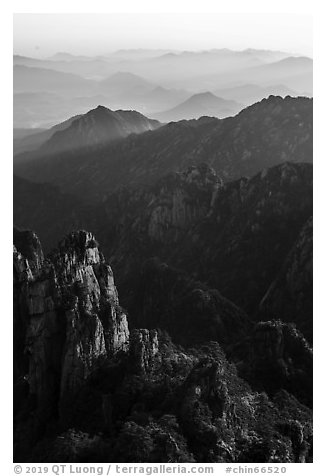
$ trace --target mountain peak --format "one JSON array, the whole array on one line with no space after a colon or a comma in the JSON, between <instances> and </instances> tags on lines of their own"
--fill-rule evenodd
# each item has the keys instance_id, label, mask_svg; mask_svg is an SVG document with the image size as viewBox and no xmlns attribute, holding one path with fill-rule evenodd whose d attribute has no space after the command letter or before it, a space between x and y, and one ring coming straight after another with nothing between
<instances>
[{"instance_id":1,"label":"mountain peak","mask_svg":"<svg viewBox=\"0 0 326 476\"><path fill-rule=\"evenodd\" d=\"M203 92L194 94L183 102L172 109L157 114L152 116L163 122L178 121L185 119L196 119L202 116L209 116L221 118L224 117L231 116L237 113L242 109L242 105L232 100L227 100L217 96L208 90Z\"/></svg>"},{"instance_id":2,"label":"mountain peak","mask_svg":"<svg viewBox=\"0 0 326 476\"><path fill-rule=\"evenodd\" d=\"M102 114L106 114L109 112L113 112L108 108L102 105L98 105L97 107L88 111L84 116L94 116Z\"/></svg>"},{"instance_id":3,"label":"mountain peak","mask_svg":"<svg viewBox=\"0 0 326 476\"><path fill-rule=\"evenodd\" d=\"M98 105L97 107L78 117L66 128L57 132L51 136L49 140L42 145L42 151L46 151L51 153L66 150L70 150L93 146L106 144L114 140L126 137L131 134L139 134L149 130L153 130L161 125L158 121L149 119L137 111L118 110L114 111L102 105Z\"/></svg>"},{"instance_id":4,"label":"mountain peak","mask_svg":"<svg viewBox=\"0 0 326 476\"><path fill-rule=\"evenodd\" d=\"M95 109L96 110L106 110L109 108L106 108L106 107L102 105L98 105Z\"/></svg>"},{"instance_id":5,"label":"mountain peak","mask_svg":"<svg viewBox=\"0 0 326 476\"><path fill-rule=\"evenodd\" d=\"M209 91L204 91L193 95L192 98L196 98L207 99L215 98L218 97L211 92Z\"/></svg>"}]
</instances>

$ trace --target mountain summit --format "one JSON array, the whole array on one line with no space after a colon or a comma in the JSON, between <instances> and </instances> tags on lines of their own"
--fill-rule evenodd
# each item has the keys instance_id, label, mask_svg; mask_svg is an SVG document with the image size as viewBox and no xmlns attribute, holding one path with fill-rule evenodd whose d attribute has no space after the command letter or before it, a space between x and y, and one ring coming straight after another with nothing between
<instances>
[{"instance_id":1,"label":"mountain summit","mask_svg":"<svg viewBox=\"0 0 326 476\"><path fill-rule=\"evenodd\" d=\"M158 121L149 119L136 111L127 111L121 110L113 111L103 106L99 105L98 107L75 119L68 128L56 132L41 148L42 152L52 153L65 150L69 150L108 143L116 139L125 137L133 133L138 134L149 130L153 130L161 126Z\"/></svg>"},{"instance_id":2,"label":"mountain summit","mask_svg":"<svg viewBox=\"0 0 326 476\"><path fill-rule=\"evenodd\" d=\"M199 93L194 95L172 109L152 115L155 118L163 122L177 121L185 119L196 119L202 116L212 116L220 118L233 115L242 109L242 105L232 100L227 100L216 96L210 91Z\"/></svg>"}]
</instances>

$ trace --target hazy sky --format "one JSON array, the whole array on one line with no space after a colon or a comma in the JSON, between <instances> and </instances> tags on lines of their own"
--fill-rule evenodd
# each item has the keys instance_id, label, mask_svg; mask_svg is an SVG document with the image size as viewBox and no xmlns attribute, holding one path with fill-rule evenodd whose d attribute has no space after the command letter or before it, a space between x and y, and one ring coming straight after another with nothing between
<instances>
[{"instance_id":1,"label":"hazy sky","mask_svg":"<svg viewBox=\"0 0 326 476\"><path fill-rule=\"evenodd\" d=\"M229 48L239 50L247 48L255 48L281 50L299 54L312 56L312 17L292 14L203 14L171 13L127 14L59 14L55 13L47 14L14 14L14 53L28 56L45 57L60 51L76 54L99 55L123 48L156 48L186 50L197 50L215 48Z\"/></svg>"}]
</instances>

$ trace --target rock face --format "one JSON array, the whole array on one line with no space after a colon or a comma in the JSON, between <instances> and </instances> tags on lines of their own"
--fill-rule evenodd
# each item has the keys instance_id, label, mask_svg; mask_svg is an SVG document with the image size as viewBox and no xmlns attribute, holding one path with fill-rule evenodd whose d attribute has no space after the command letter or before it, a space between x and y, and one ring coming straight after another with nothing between
<instances>
[{"instance_id":1,"label":"rock face","mask_svg":"<svg viewBox=\"0 0 326 476\"><path fill-rule=\"evenodd\" d=\"M217 344L212 343L203 348L205 356L200 358L184 381L182 397L180 405L180 421L190 449L195 452L196 460L211 462L256 462L271 462L309 460L311 429L300 413L304 409L292 406L287 402L287 407L290 412L287 417L282 413L284 410L277 400L288 400L292 398L286 392L278 394L274 400L268 398L266 394L252 391L248 385L238 377L236 371L227 361ZM297 438L295 434L295 425L302 434ZM293 431L290 446L287 436ZM297 418L302 421L293 421ZM292 428L289 431L287 425Z\"/></svg>"},{"instance_id":2,"label":"rock face","mask_svg":"<svg viewBox=\"0 0 326 476\"><path fill-rule=\"evenodd\" d=\"M28 325L29 324L27 302L25 298L28 292L29 283L31 282L36 274L40 272L44 259L42 248L37 236L32 232L20 232L14 228L14 240L18 247L23 251L24 255L19 251L15 245L13 251L13 296L14 300L13 317L14 345L14 378L15 382L19 381L22 376L28 373L28 360L24 351L25 347L26 334Z\"/></svg>"},{"instance_id":3,"label":"rock face","mask_svg":"<svg viewBox=\"0 0 326 476\"><path fill-rule=\"evenodd\" d=\"M298 327L312 343L313 332L312 319L313 303L313 222L311 217L303 227L293 247L287 257L277 278L274 280L260 304L260 312L264 315L274 319L282 315L282 319L288 322L295 322Z\"/></svg>"},{"instance_id":4,"label":"rock face","mask_svg":"<svg viewBox=\"0 0 326 476\"><path fill-rule=\"evenodd\" d=\"M281 388L290 392L307 405L312 407L312 395L311 391L312 385L313 365L312 350L307 341L295 326L279 321L260 322L254 327L249 336L232 351L233 358L237 361L237 365L240 375L258 389L263 389L272 394L276 392Z\"/></svg>"},{"instance_id":5,"label":"rock face","mask_svg":"<svg viewBox=\"0 0 326 476\"><path fill-rule=\"evenodd\" d=\"M153 367L154 360L157 355L159 351L159 346L157 332L156 330L140 329L136 329L132 331L130 338L130 354L132 365L134 365L136 370L143 372L149 372Z\"/></svg>"},{"instance_id":6,"label":"rock face","mask_svg":"<svg viewBox=\"0 0 326 476\"><path fill-rule=\"evenodd\" d=\"M186 273L161 262L157 259L152 259L144 263L138 286L135 282L135 289L134 306L130 309L132 316L131 324L136 327L143 325L151 329L159 328L167 330L175 342L185 346L201 343L211 339L226 345L236 341L244 336L249 325L249 320L247 314L225 298L215 289L211 289L206 285L189 277Z\"/></svg>"},{"instance_id":7,"label":"rock face","mask_svg":"<svg viewBox=\"0 0 326 476\"><path fill-rule=\"evenodd\" d=\"M56 404L66 397L74 395L89 375L101 358L112 357L120 351L125 352L128 348L129 334L127 318L120 306L111 268L106 264L93 235L84 231L78 231L70 234L59 244L59 248L45 261L35 235L29 234L30 238L38 243L34 255L25 251L31 257L30 261L16 251L14 253L17 283L23 283L17 291L17 297L20 304L17 314L20 321L24 321L26 328L25 345L29 363L28 375L29 391L31 395L35 395L37 408L49 413Z\"/></svg>"},{"instance_id":8,"label":"rock face","mask_svg":"<svg viewBox=\"0 0 326 476\"><path fill-rule=\"evenodd\" d=\"M204 163L197 166L189 167L185 172L172 175L157 183L155 196L149 205L148 232L149 237L160 242L174 242L193 224L204 218L208 213L218 190L223 186L223 182L212 168Z\"/></svg>"},{"instance_id":9,"label":"rock face","mask_svg":"<svg viewBox=\"0 0 326 476\"><path fill-rule=\"evenodd\" d=\"M252 312L257 309L261 300L273 279L278 273L287 255L293 246L302 227L312 214L312 167L308 164L296 164L286 163L263 171L250 179L244 178L234 182L225 184L218 192L209 215L188 231L174 254L174 262L181 267L191 271L196 270L200 279L204 276L211 286L217 288L225 296L248 312Z\"/></svg>"}]
</instances>

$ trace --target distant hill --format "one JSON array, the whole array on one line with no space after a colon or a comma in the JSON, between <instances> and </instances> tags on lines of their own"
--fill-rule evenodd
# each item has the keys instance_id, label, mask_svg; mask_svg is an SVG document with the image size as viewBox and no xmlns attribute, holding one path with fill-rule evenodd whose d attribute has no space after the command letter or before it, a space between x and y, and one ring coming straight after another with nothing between
<instances>
[{"instance_id":1,"label":"distant hill","mask_svg":"<svg viewBox=\"0 0 326 476\"><path fill-rule=\"evenodd\" d=\"M101 57L82 57L61 53L50 59L38 59L15 55L13 59L14 67L14 126L19 128L34 127L50 127L72 115L83 114L97 105L101 104L113 110L122 109L135 109L148 117L175 108L194 95L209 91L221 99L232 100L246 106L269 95L305 95L312 96L312 59L307 57L297 57L278 51L248 49L241 51L234 51L227 49L215 49L204 51L186 51L180 52L148 50L128 50ZM177 109L175 118L164 118L160 120L173 120L210 115L222 117L234 114L234 110L208 110L207 105L201 105L199 114L193 112L190 106L190 112L179 115ZM221 90L244 87L251 84L257 86L258 90L242 94L240 90L234 90L234 95L220 94ZM41 95L27 98L18 95L27 93ZM43 95L57 95L56 101L49 97Z\"/></svg>"},{"instance_id":2,"label":"distant hill","mask_svg":"<svg viewBox=\"0 0 326 476\"><path fill-rule=\"evenodd\" d=\"M159 86L156 86L149 91L145 91L142 95L137 95L134 100L130 95L125 95L120 98L121 102L125 102L127 104L133 104L133 107L143 113L151 116L158 111L166 109L170 107L174 107L182 102L191 96L190 92L183 89L170 89Z\"/></svg>"},{"instance_id":3,"label":"distant hill","mask_svg":"<svg viewBox=\"0 0 326 476\"><path fill-rule=\"evenodd\" d=\"M78 116L69 120L68 127L61 127L55 131L41 146L40 153L53 153L93 146L106 144L113 140L125 137L131 134L137 134L160 127L159 121L149 119L136 111L122 111L124 110L112 111L102 106L99 106L83 115Z\"/></svg>"},{"instance_id":4,"label":"distant hill","mask_svg":"<svg viewBox=\"0 0 326 476\"><path fill-rule=\"evenodd\" d=\"M81 60L88 61L92 59L91 57L87 56L79 55L75 55L65 52L58 52L53 55L47 58L47 60L54 61L70 61Z\"/></svg>"},{"instance_id":5,"label":"distant hill","mask_svg":"<svg viewBox=\"0 0 326 476\"><path fill-rule=\"evenodd\" d=\"M48 128L62 121L63 119L73 115L75 111L69 106L71 101L61 93L50 92L39 90L41 91L22 92L14 93L13 98L13 123L15 128ZM67 109L69 109L69 113L67 113Z\"/></svg>"},{"instance_id":6,"label":"distant hill","mask_svg":"<svg viewBox=\"0 0 326 476\"><path fill-rule=\"evenodd\" d=\"M173 107L187 98L192 94L182 89L173 89L164 88L137 75L126 72L119 72L108 77L104 80L98 79L85 79L75 74L65 73L53 70L58 64L60 60L47 61L35 60L23 57L15 57L14 61L18 61L18 65L14 66L14 128L21 128L50 127L72 115L83 114L101 104L113 110L120 109L134 109L148 115L161 109ZM78 60L84 64L89 64L86 60ZM39 68L40 64L45 64L46 68Z\"/></svg>"},{"instance_id":7,"label":"distant hill","mask_svg":"<svg viewBox=\"0 0 326 476\"><path fill-rule=\"evenodd\" d=\"M244 78L254 82L259 82L260 84L269 85L281 83L286 85L290 88L300 91L307 91L312 92L313 68L313 59L306 57L288 57L276 62L251 68L246 71L243 71L242 76Z\"/></svg>"},{"instance_id":8,"label":"distant hill","mask_svg":"<svg viewBox=\"0 0 326 476\"><path fill-rule=\"evenodd\" d=\"M244 84L238 86L225 88L221 89L217 89L214 93L218 96L225 99L231 99L243 104L247 106L270 96L271 95L275 95L283 97L287 96L287 95L295 97L301 95L306 95L297 93L299 92L293 90L282 84L272 85L263 87L256 84Z\"/></svg>"},{"instance_id":9,"label":"distant hill","mask_svg":"<svg viewBox=\"0 0 326 476\"><path fill-rule=\"evenodd\" d=\"M42 128L14 128L13 131L13 139L16 140L20 140L25 138L31 135L33 135L40 132L44 132L46 130Z\"/></svg>"},{"instance_id":10,"label":"distant hill","mask_svg":"<svg viewBox=\"0 0 326 476\"><path fill-rule=\"evenodd\" d=\"M81 116L73 116L67 120L52 127L48 129L43 129L37 130L37 129L33 132L26 134L22 137L14 137L14 143L13 147L14 151L14 156L20 153L24 152L33 151L37 149L47 141L57 132L65 129L69 127L75 119ZM30 131L34 131L31 128Z\"/></svg>"},{"instance_id":11,"label":"distant hill","mask_svg":"<svg viewBox=\"0 0 326 476\"><path fill-rule=\"evenodd\" d=\"M69 73L65 73L43 68L30 67L22 65L15 65L13 71L13 85L14 93L25 92L41 92L45 91L50 92L73 95L90 94L94 89L94 82L83 78L75 74Z\"/></svg>"},{"instance_id":12,"label":"distant hill","mask_svg":"<svg viewBox=\"0 0 326 476\"><path fill-rule=\"evenodd\" d=\"M155 85L141 77L137 75L127 72L118 72L113 75L104 80L103 80L98 83L98 87L99 91L106 94L115 96L120 95L126 93L134 93L141 94L145 92L151 91L155 86Z\"/></svg>"},{"instance_id":13,"label":"distant hill","mask_svg":"<svg viewBox=\"0 0 326 476\"><path fill-rule=\"evenodd\" d=\"M226 100L215 95L209 92L204 92L192 96L182 103L171 109L160 113L152 114L153 117L163 122L177 121L185 119L196 119L202 116L211 116L221 118L228 116L231 116L237 113L242 109L242 105L232 100Z\"/></svg>"},{"instance_id":14,"label":"distant hill","mask_svg":"<svg viewBox=\"0 0 326 476\"><path fill-rule=\"evenodd\" d=\"M303 91L312 92L313 60L307 57L288 57L277 61L269 62L257 61L256 64L242 62L235 65L233 69L227 65L223 68L208 68L202 67L198 64L197 71L184 77L180 78L180 81L168 83L169 86L178 87L182 85L183 88L195 90L199 88L204 88L211 91L232 87L240 86L244 84L255 84L263 87L270 86L277 84L282 84L296 91Z\"/></svg>"}]
</instances>

